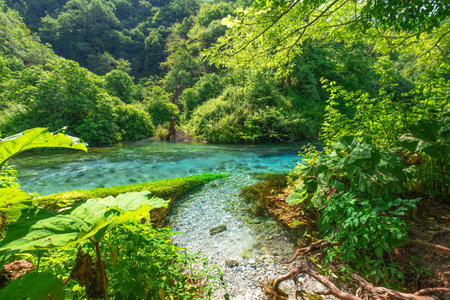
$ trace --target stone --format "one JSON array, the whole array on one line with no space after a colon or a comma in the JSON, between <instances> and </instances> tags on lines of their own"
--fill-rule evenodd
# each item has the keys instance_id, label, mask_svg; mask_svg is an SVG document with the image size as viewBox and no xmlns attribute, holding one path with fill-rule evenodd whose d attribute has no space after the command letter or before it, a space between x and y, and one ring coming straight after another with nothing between
<instances>
[{"instance_id":1,"label":"stone","mask_svg":"<svg viewBox=\"0 0 450 300\"><path fill-rule=\"evenodd\" d=\"M249 250L248 249L244 249L241 254L241 256L245 259L249 259L251 256L251 254Z\"/></svg>"},{"instance_id":2,"label":"stone","mask_svg":"<svg viewBox=\"0 0 450 300\"><path fill-rule=\"evenodd\" d=\"M31 271L35 268L34 267L32 263L25 259L17 261L15 261L3 266L3 270L9 275L10 279L11 280L15 279L22 275Z\"/></svg>"},{"instance_id":3,"label":"stone","mask_svg":"<svg viewBox=\"0 0 450 300\"><path fill-rule=\"evenodd\" d=\"M231 268L235 267L239 265L239 262L235 259L231 258L227 258L225 261L225 266L229 268Z\"/></svg>"},{"instance_id":4,"label":"stone","mask_svg":"<svg viewBox=\"0 0 450 300\"><path fill-rule=\"evenodd\" d=\"M227 230L227 226L223 224L219 225L218 225L211 228L209 230L210 235L214 235L222 232Z\"/></svg>"}]
</instances>

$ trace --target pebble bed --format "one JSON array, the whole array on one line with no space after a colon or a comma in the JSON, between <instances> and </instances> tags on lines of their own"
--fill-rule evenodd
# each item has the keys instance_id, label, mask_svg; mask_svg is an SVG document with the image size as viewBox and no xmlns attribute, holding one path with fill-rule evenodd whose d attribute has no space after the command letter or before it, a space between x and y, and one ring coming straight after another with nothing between
<instances>
[{"instance_id":1,"label":"pebble bed","mask_svg":"<svg viewBox=\"0 0 450 300\"><path fill-rule=\"evenodd\" d=\"M295 263L289 265L285 263L295 253L295 244L288 240L288 236L282 227L269 217L257 216L251 213L252 208L239 194L242 187L254 184L258 181L249 175L241 174L212 182L185 196L174 204L167 219L173 230L184 233L174 237L174 243L195 253L200 252L207 260L208 264L218 266L222 271L224 280L227 284L225 289L220 289L213 294L212 299L224 299L227 293L231 299L267 299L261 288L261 282L271 280L286 273L293 268ZM297 289L311 293L326 290L323 286L307 276L299 276ZM292 279L281 284L281 288L291 295L291 299L296 299L294 295L296 290ZM210 229L221 225L226 225L226 230L210 236ZM324 299L335 299L327 295Z\"/></svg>"}]
</instances>

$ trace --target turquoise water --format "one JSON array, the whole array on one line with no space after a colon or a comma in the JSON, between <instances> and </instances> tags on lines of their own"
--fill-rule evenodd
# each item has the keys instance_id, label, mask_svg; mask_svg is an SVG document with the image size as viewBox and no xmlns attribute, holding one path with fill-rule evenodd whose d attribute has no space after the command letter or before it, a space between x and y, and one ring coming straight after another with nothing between
<instances>
[{"instance_id":1,"label":"turquoise water","mask_svg":"<svg viewBox=\"0 0 450 300\"><path fill-rule=\"evenodd\" d=\"M23 189L27 192L35 192L42 195L78 189L87 189L137 183L207 173L228 173L233 174L289 171L299 159L298 151L301 147L302 143L249 145L220 145L164 142L154 141L142 141L117 145L113 147L90 149L88 153L67 151L56 154L38 155L33 153L16 158L11 162L19 172L19 181Z\"/></svg>"}]
</instances>

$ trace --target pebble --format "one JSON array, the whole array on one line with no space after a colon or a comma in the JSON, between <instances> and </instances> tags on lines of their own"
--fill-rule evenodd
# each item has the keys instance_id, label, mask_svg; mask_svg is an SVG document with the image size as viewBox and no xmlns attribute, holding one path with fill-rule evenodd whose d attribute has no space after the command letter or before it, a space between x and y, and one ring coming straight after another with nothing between
<instances>
[{"instance_id":1,"label":"pebble","mask_svg":"<svg viewBox=\"0 0 450 300\"><path fill-rule=\"evenodd\" d=\"M174 237L174 243L194 253L199 253L207 259L208 264L217 266L221 269L224 280L227 284L225 289L216 290L211 299L224 299L227 293L231 299L255 300L266 299L260 284L263 281L269 281L290 271L290 266L284 263L295 253L295 246L277 223L269 218L259 218L249 213L248 204L239 194L242 187L254 184L258 181L246 174L238 174L227 178L217 180L202 187L178 200L172 207L167 219L173 230L184 233ZM299 287L311 293L325 289L320 283L306 276L304 280L300 282ZM295 287L293 281L289 280L280 284L281 288L295 299ZM211 236L209 230L218 224L226 224L226 231ZM323 299L335 299L329 295ZM245 257L241 257L242 253L246 253Z\"/></svg>"}]
</instances>

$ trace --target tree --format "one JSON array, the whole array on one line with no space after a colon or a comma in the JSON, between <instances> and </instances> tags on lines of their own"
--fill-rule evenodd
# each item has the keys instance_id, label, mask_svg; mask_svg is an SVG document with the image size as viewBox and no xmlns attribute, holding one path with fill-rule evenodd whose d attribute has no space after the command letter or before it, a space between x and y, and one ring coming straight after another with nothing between
<instances>
[{"instance_id":1,"label":"tree","mask_svg":"<svg viewBox=\"0 0 450 300\"><path fill-rule=\"evenodd\" d=\"M284 66L291 66L293 58L301 53L301 45L306 40L312 38L323 42L353 40L363 38L368 41L376 44L376 49L386 51L400 47L407 48L420 57L439 55L444 58L448 51L448 35L450 31L450 25L448 21L449 7L440 1L419 0L415 1L379 0L364 1L352 0L268 1L258 0L249 8L240 12L236 18L230 18L224 23L231 28L225 37L219 39L219 43L207 52L210 59L217 64L230 65L248 65L265 67Z\"/></svg>"},{"instance_id":2,"label":"tree","mask_svg":"<svg viewBox=\"0 0 450 300\"><path fill-rule=\"evenodd\" d=\"M132 78L126 73L120 70L113 70L106 74L104 78L105 78L105 87L109 94L116 97L120 98L123 102L128 103L132 102L131 96L134 85Z\"/></svg>"}]
</instances>

